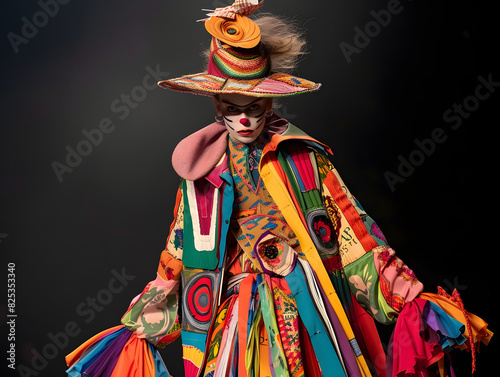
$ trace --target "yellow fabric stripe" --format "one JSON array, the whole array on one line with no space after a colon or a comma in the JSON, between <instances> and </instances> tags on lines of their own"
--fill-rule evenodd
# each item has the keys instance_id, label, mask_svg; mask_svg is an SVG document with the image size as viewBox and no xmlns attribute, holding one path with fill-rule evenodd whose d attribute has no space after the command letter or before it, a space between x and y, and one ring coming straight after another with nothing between
<instances>
[{"instance_id":1,"label":"yellow fabric stripe","mask_svg":"<svg viewBox=\"0 0 500 377\"><path fill-rule=\"evenodd\" d=\"M307 230L300 219L299 213L285 187L280 177L268 155L262 157L260 173L266 187L280 209L284 217L295 233L299 240L302 252L305 254L308 261L316 273L321 284L328 298L336 313L348 339L354 338L354 333L331 281L312 240L309 235ZM370 377L371 375L363 355L357 357L358 366L364 377Z\"/></svg>"}]
</instances>

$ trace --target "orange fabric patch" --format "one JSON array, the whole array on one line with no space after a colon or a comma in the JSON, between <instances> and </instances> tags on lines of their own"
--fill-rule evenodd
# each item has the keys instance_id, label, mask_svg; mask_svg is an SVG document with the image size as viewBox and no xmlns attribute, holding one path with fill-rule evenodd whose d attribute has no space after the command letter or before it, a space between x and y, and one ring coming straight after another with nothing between
<instances>
[{"instance_id":1,"label":"orange fabric patch","mask_svg":"<svg viewBox=\"0 0 500 377\"><path fill-rule=\"evenodd\" d=\"M158 271L157 271L161 278L167 281L170 280L179 280L181 275L182 267L182 263L180 260L176 259L166 250L164 250L161 255L160 261L158 267Z\"/></svg>"},{"instance_id":2,"label":"orange fabric patch","mask_svg":"<svg viewBox=\"0 0 500 377\"><path fill-rule=\"evenodd\" d=\"M361 243L365 251L367 252L378 246L377 242L369 235L359 215L345 194L334 173L331 170L327 175L324 182L333 197L335 202L348 221L356 236Z\"/></svg>"}]
</instances>

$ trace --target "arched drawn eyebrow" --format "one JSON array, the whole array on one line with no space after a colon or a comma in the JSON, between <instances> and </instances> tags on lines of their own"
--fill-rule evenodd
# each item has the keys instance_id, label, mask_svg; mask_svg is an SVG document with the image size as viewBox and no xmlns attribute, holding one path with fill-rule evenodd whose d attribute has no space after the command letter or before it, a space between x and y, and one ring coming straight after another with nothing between
<instances>
[{"instance_id":1,"label":"arched drawn eyebrow","mask_svg":"<svg viewBox=\"0 0 500 377\"><path fill-rule=\"evenodd\" d=\"M245 105L239 105L229 102L231 101L224 100L220 101L226 104L231 105L235 107L242 108L247 107L258 101L262 100L264 98L256 98L256 99Z\"/></svg>"}]
</instances>

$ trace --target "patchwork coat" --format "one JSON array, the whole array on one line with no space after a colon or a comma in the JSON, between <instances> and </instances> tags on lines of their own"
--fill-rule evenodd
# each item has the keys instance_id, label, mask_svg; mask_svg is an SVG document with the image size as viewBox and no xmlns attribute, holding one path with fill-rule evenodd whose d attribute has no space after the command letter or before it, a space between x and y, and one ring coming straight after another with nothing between
<instances>
[{"instance_id":1,"label":"patchwork coat","mask_svg":"<svg viewBox=\"0 0 500 377\"><path fill-rule=\"evenodd\" d=\"M457 294L452 296L422 293L423 287L414 274L396 255L377 225L347 188L329 159L330 149L285 120L274 116L259 139L250 147L231 139L223 126L213 123L179 143L173 157L174 167L181 177L172 223L165 250L161 254L157 275L133 301L121 320L122 324L91 339L67 357L70 372L96 369L106 350L115 350L114 373L149 370L150 375L169 375L156 351L182 336L185 376L345 376L396 375L424 371L434 363L443 370L445 352L455 347L473 349L478 341L488 342L491 335L484 321L465 311ZM397 322L386 359L374 321L386 324ZM85 361L86 350L102 343L102 350ZM401 332L410 337L410 341L402 341Z\"/></svg>"}]
</instances>

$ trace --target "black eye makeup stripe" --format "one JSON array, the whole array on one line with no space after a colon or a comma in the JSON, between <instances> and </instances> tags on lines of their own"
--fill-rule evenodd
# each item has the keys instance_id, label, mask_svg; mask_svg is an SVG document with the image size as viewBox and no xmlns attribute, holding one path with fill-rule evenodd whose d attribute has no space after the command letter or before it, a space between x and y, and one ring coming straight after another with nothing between
<instances>
[{"instance_id":1,"label":"black eye makeup stripe","mask_svg":"<svg viewBox=\"0 0 500 377\"><path fill-rule=\"evenodd\" d=\"M256 102L261 100L261 98L258 98L245 105L239 105L232 103L231 102L226 100L222 100L222 102L235 107L242 108L247 107L251 105Z\"/></svg>"},{"instance_id":2,"label":"black eye makeup stripe","mask_svg":"<svg viewBox=\"0 0 500 377\"><path fill-rule=\"evenodd\" d=\"M265 115L264 116L265 110L264 112L260 114L256 117L257 119L257 124L260 124L262 120L263 120Z\"/></svg>"},{"instance_id":3,"label":"black eye makeup stripe","mask_svg":"<svg viewBox=\"0 0 500 377\"><path fill-rule=\"evenodd\" d=\"M225 116L223 116L223 117L225 121L225 125L230 128L230 129L234 131L234 128L230 126L232 125L228 124L232 122L233 121L229 119Z\"/></svg>"}]
</instances>

